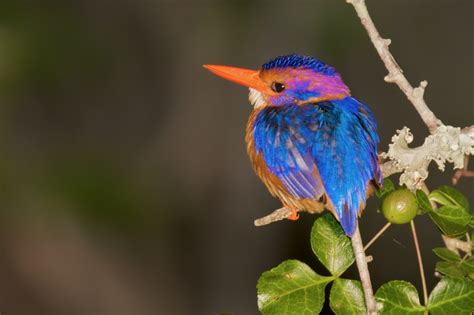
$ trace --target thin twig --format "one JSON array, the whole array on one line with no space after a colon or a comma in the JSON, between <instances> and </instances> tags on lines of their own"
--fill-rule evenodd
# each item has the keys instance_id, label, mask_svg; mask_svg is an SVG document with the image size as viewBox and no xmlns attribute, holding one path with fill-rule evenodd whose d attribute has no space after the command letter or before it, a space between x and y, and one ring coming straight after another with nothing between
<instances>
[{"instance_id":1,"label":"thin twig","mask_svg":"<svg viewBox=\"0 0 474 315\"><path fill-rule=\"evenodd\" d=\"M410 223L413 237L417 256L420 273L421 280L422 284L424 303L424 305L427 305L428 299L427 287L425 278L423 265L421 253L418 241L415 225L414 221L413 219Z\"/></svg>"},{"instance_id":2,"label":"thin twig","mask_svg":"<svg viewBox=\"0 0 474 315\"><path fill-rule=\"evenodd\" d=\"M474 177L474 171L472 171L468 170L469 160L469 156L467 155L465 155L464 160L464 167L461 169L456 170L452 178L452 184L455 185L457 184L459 180L463 177Z\"/></svg>"},{"instance_id":3,"label":"thin twig","mask_svg":"<svg viewBox=\"0 0 474 315\"><path fill-rule=\"evenodd\" d=\"M254 225L258 227L259 226L267 225L274 222L282 220L286 218L291 214L291 210L285 207L282 207L263 217L258 219L254 220Z\"/></svg>"},{"instance_id":4,"label":"thin twig","mask_svg":"<svg viewBox=\"0 0 474 315\"><path fill-rule=\"evenodd\" d=\"M358 224L355 231L355 232L351 239L352 243L353 250L361 281L365 297L367 312L370 315L378 315L376 303L373 292L370 276L368 269L367 260L362 241Z\"/></svg>"},{"instance_id":5,"label":"thin twig","mask_svg":"<svg viewBox=\"0 0 474 315\"><path fill-rule=\"evenodd\" d=\"M260 218L254 220L254 225L258 227L261 226L267 225L277 221L281 221L281 220L285 219L292 214L292 213L291 209L284 207L283 207L273 211L273 212ZM324 206L321 204L320 208L316 208L311 210L303 209L297 209L297 212L319 213L324 210Z\"/></svg>"},{"instance_id":6,"label":"thin twig","mask_svg":"<svg viewBox=\"0 0 474 315\"><path fill-rule=\"evenodd\" d=\"M372 238L365 246L364 249L364 251L368 251L367 250L382 234L390 227L391 223L389 222L387 222Z\"/></svg>"},{"instance_id":7,"label":"thin twig","mask_svg":"<svg viewBox=\"0 0 474 315\"><path fill-rule=\"evenodd\" d=\"M432 134L442 123L429 108L426 103L423 97L425 89L427 85L427 81L422 81L417 88L413 88L404 75L402 70L391 53L389 47L391 40L382 38L374 24L369 14L364 0L345 0L349 3L352 4L359 17L380 57L389 73L385 78L385 82L395 83L402 91L413 105Z\"/></svg>"}]
</instances>

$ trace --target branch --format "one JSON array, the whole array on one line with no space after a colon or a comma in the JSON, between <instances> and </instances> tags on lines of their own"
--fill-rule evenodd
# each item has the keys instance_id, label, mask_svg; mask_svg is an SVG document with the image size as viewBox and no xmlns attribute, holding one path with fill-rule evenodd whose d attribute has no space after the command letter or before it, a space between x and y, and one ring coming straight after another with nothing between
<instances>
[{"instance_id":1,"label":"branch","mask_svg":"<svg viewBox=\"0 0 474 315\"><path fill-rule=\"evenodd\" d=\"M424 99L424 92L427 85L427 81L422 81L418 87L413 88L404 75L402 70L391 53L389 47L391 40L382 38L375 26L369 14L364 0L345 0L349 3L352 4L358 15L380 57L388 71L388 75L384 78L386 82L397 84L402 91L413 105L432 134L442 123L428 107Z\"/></svg>"},{"instance_id":2,"label":"branch","mask_svg":"<svg viewBox=\"0 0 474 315\"><path fill-rule=\"evenodd\" d=\"M254 225L258 227L258 226L262 226L270 224L277 221L281 221L281 220L285 219L292 214L292 213L291 209L284 207L282 207L263 217L254 220ZM324 206L322 204L319 209L311 210L312 211L305 209L297 209L297 212L301 212L318 213L322 212L324 210Z\"/></svg>"},{"instance_id":3,"label":"branch","mask_svg":"<svg viewBox=\"0 0 474 315\"><path fill-rule=\"evenodd\" d=\"M361 281L364 293L367 310L367 314L372 315L377 315L377 305L373 293L372 285L371 284L370 275L368 270L367 259L358 226L357 226L354 234L351 239L353 250Z\"/></svg>"},{"instance_id":4,"label":"branch","mask_svg":"<svg viewBox=\"0 0 474 315\"><path fill-rule=\"evenodd\" d=\"M274 222L282 220L286 218L290 215L291 215L291 210L285 207L282 207L263 217L258 219L254 220L254 225L258 227L259 226L267 225Z\"/></svg>"}]
</instances>

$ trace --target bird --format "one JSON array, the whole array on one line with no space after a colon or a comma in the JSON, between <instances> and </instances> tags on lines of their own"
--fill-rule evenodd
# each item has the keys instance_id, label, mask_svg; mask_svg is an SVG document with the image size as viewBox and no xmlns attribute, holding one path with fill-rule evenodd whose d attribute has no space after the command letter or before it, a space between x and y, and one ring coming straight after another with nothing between
<instances>
[{"instance_id":1,"label":"bird","mask_svg":"<svg viewBox=\"0 0 474 315\"><path fill-rule=\"evenodd\" d=\"M368 106L351 96L350 90L338 72L333 67L314 57L298 54L291 54L277 57L265 63L257 70L210 64L203 66L216 75L249 88L249 100L253 108L247 123L245 139L247 146L247 152L254 170L272 195L280 200L285 208L291 210L288 220L297 220L299 211L318 213L329 209L340 223L345 234L352 238L358 225L358 218L365 207L367 198L384 184L380 168L377 149L380 140L377 131L377 123L373 113Z\"/></svg>"}]
</instances>

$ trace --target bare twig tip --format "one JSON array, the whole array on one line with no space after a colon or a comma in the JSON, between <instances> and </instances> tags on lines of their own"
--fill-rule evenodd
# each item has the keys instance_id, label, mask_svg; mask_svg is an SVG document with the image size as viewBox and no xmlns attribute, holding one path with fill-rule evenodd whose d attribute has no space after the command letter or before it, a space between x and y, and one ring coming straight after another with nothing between
<instances>
[{"instance_id":1,"label":"bare twig tip","mask_svg":"<svg viewBox=\"0 0 474 315\"><path fill-rule=\"evenodd\" d=\"M386 75L384 78L384 81L390 83L394 82L393 78L394 77L390 75Z\"/></svg>"},{"instance_id":2,"label":"bare twig tip","mask_svg":"<svg viewBox=\"0 0 474 315\"><path fill-rule=\"evenodd\" d=\"M413 88L409 82L403 74L403 71L397 63L389 49L390 41L391 40L382 38L374 24L370 16L364 1L362 0L345 0L352 4L358 15L380 57L389 73L384 79L388 83L396 83L413 105L418 112L422 119L429 129L432 134L439 125L438 122L439 121L435 115L430 109L423 98L423 90L426 86L426 82L420 84L419 88Z\"/></svg>"},{"instance_id":3,"label":"bare twig tip","mask_svg":"<svg viewBox=\"0 0 474 315\"><path fill-rule=\"evenodd\" d=\"M464 158L464 164L462 169L460 169L456 170L456 171L452 178L452 184L455 185L457 184L462 177L474 177L474 171L472 171L468 170L469 162L469 156L465 155Z\"/></svg>"}]
</instances>

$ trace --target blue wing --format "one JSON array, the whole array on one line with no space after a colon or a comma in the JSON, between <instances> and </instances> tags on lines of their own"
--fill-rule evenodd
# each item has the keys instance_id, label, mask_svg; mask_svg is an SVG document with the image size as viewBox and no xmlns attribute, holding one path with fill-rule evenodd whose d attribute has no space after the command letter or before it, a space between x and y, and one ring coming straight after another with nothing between
<instances>
[{"instance_id":1,"label":"blue wing","mask_svg":"<svg viewBox=\"0 0 474 315\"><path fill-rule=\"evenodd\" d=\"M360 209L365 206L367 189L369 182L374 181L380 185L382 178L378 162L377 146L379 141L376 131L377 126L373 115L368 107L350 96L342 100L331 101L330 108L332 114L324 117L321 122L321 127L315 136L315 144L313 148L313 156L317 165L328 196L332 202L341 223L346 234L351 236L354 232L357 224L357 216ZM327 137L331 141L325 141Z\"/></svg>"},{"instance_id":2,"label":"blue wing","mask_svg":"<svg viewBox=\"0 0 474 315\"><path fill-rule=\"evenodd\" d=\"M317 113L314 106L308 107L290 106L276 107L269 107L262 110L258 115L255 121L254 130L254 138L256 151L262 153L266 165L271 172L279 178L289 193L294 197L303 199L307 198L314 199L318 199L324 192L324 188L321 182L315 161L312 155L312 146L311 135L317 127Z\"/></svg>"}]
</instances>

